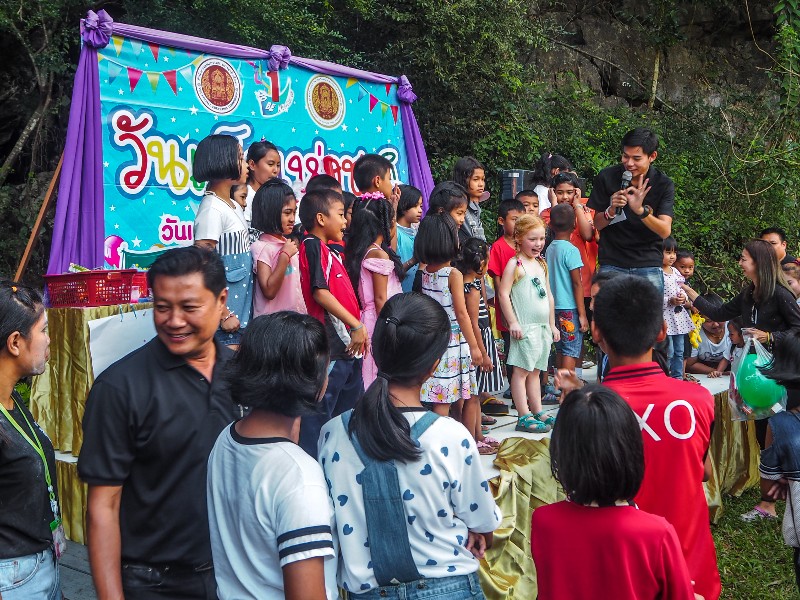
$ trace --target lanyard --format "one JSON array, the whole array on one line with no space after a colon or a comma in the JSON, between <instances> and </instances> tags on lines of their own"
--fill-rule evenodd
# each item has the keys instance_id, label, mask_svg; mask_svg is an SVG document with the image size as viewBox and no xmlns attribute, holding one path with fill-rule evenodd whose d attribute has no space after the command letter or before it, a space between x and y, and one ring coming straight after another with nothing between
<instances>
[{"instance_id":1,"label":"lanyard","mask_svg":"<svg viewBox=\"0 0 800 600\"><path fill-rule=\"evenodd\" d=\"M43 447L30 422L21 407L20 408L13 396L12 399L29 428L33 439L26 433L16 420L12 418L5 407L0 402L0 411L10 423L20 434L23 438L36 452L42 460L44 466L45 480L47 487L52 511L55 519L58 520L58 507L52 482L48 463L45 456Z\"/></svg>"}]
</instances>

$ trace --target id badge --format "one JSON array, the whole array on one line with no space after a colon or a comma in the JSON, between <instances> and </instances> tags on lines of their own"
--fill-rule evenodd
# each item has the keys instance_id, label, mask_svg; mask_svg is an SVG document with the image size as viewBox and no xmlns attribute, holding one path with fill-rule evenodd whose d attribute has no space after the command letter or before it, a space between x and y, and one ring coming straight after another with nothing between
<instances>
[{"instance_id":1,"label":"id badge","mask_svg":"<svg viewBox=\"0 0 800 600\"><path fill-rule=\"evenodd\" d=\"M66 538L61 518L58 518L50 523L50 527L53 539L53 546L55 554L57 560L59 560L66 550Z\"/></svg>"}]
</instances>

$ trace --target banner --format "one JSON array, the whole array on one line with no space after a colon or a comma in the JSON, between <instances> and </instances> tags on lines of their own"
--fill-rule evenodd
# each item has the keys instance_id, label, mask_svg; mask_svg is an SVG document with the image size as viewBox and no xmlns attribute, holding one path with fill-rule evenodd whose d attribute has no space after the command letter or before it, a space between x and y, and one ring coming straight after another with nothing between
<instances>
[{"instance_id":1,"label":"banner","mask_svg":"<svg viewBox=\"0 0 800 600\"><path fill-rule=\"evenodd\" d=\"M112 35L111 42L97 51L102 129L104 232L104 255L107 268L145 267L166 248L193 243L193 221L205 186L192 178L192 161L198 142L209 134L230 134L240 140L245 152L252 142L265 139L278 146L281 157L281 176L289 182L299 199L310 176L325 172L339 180L345 190L356 192L351 172L356 159L364 153L378 153L393 163L392 179L409 182L408 163L396 83L380 83L322 73L293 64L281 70L270 70L267 59L233 58L157 44L121 35Z\"/></svg>"}]
</instances>

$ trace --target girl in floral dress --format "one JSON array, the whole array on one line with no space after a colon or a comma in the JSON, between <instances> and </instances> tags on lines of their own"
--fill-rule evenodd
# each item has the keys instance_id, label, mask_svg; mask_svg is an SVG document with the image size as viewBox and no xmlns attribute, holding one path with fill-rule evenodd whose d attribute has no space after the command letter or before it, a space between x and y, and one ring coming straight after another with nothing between
<instances>
[{"instance_id":1,"label":"girl in floral dress","mask_svg":"<svg viewBox=\"0 0 800 600\"><path fill-rule=\"evenodd\" d=\"M447 214L428 215L421 223L415 242L415 256L426 266L422 271L422 293L438 301L448 314L451 324L451 333L449 345L431 377L421 387L421 401L432 405L432 410L443 417L448 415L451 404L477 395L477 387L475 367L481 364L482 355L473 331L466 305L463 276L459 270L450 265L458 253L458 235L455 221Z\"/></svg>"}]
</instances>

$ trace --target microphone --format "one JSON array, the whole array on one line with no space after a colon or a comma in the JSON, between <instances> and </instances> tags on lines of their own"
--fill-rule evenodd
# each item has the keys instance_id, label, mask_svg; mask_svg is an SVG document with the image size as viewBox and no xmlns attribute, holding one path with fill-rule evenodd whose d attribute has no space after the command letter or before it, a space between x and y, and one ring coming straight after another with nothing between
<instances>
[{"instance_id":1,"label":"microphone","mask_svg":"<svg viewBox=\"0 0 800 600\"><path fill-rule=\"evenodd\" d=\"M629 170L625 170L622 175L621 185L620 190L626 190L631 185L632 179L632 174ZM616 212L617 216L623 212L623 207L616 207Z\"/></svg>"}]
</instances>

